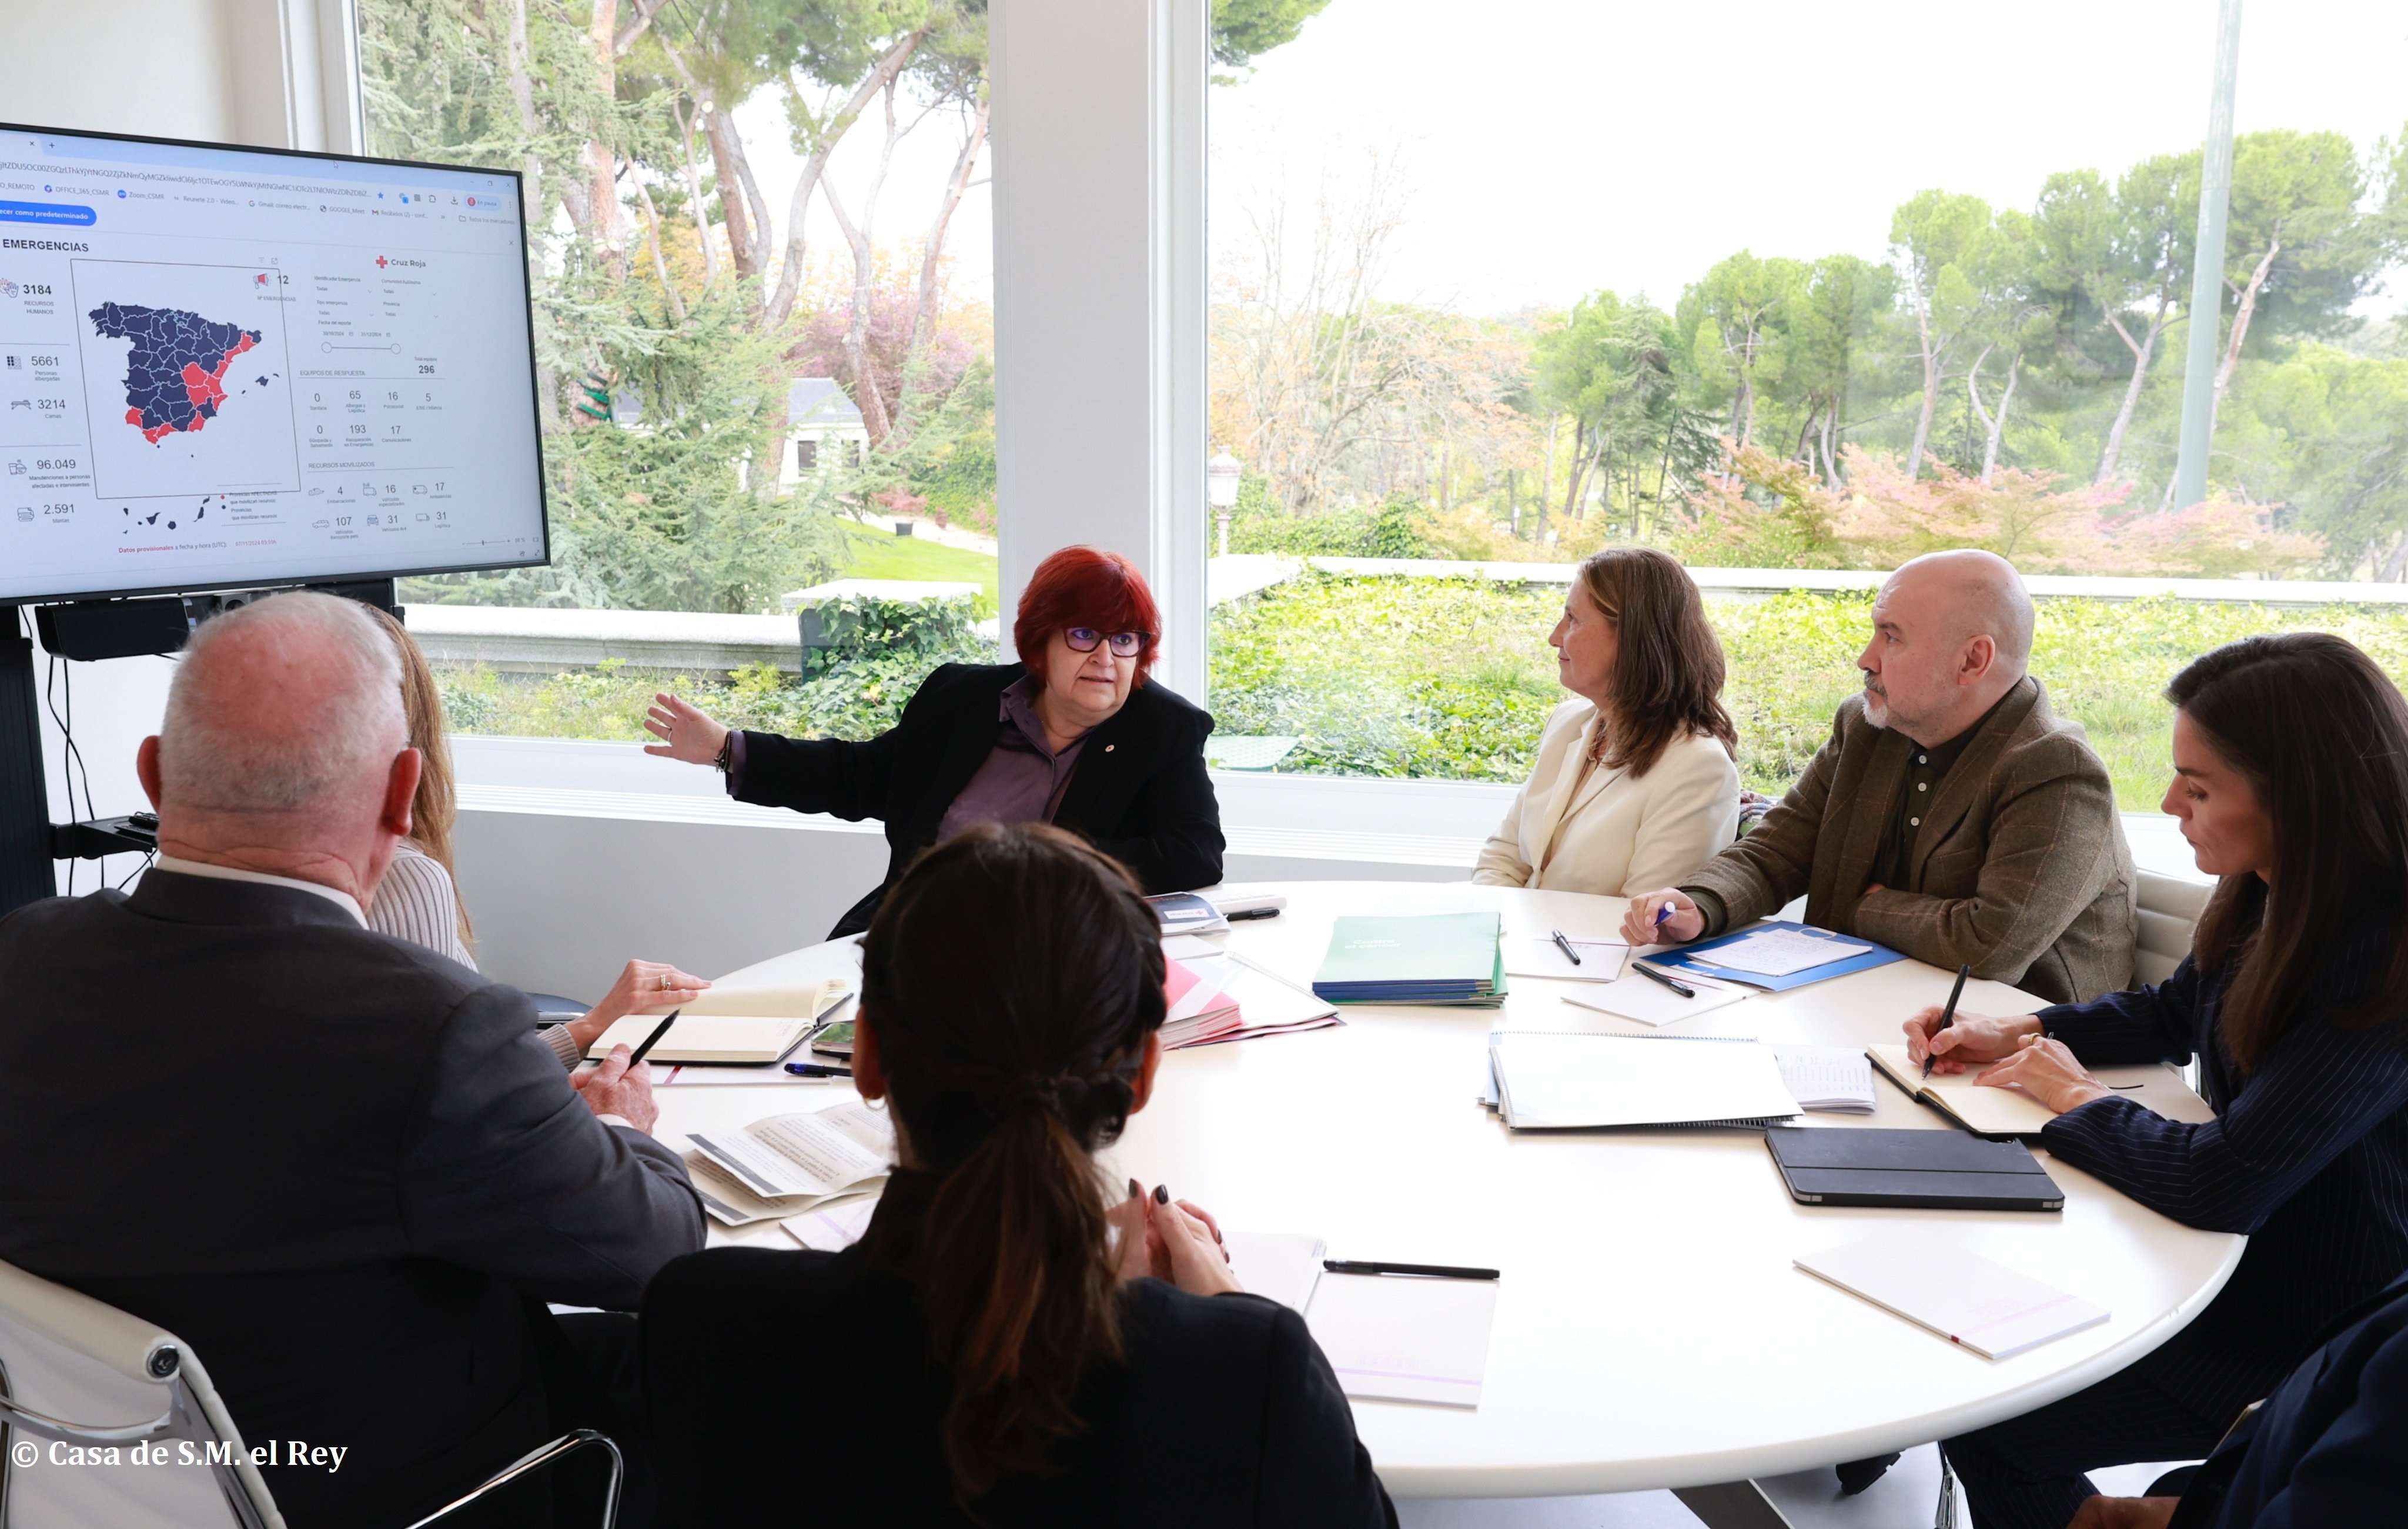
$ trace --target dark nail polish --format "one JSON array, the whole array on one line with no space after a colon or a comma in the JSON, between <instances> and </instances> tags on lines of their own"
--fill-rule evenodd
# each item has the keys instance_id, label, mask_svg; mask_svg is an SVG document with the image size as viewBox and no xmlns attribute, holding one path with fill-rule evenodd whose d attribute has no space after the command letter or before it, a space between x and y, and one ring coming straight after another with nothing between
<instances>
[{"instance_id":1,"label":"dark nail polish","mask_svg":"<svg viewBox=\"0 0 2408 1529\"><path fill-rule=\"evenodd\" d=\"M1168 1191L1167 1185L1158 1185L1154 1194L1154 1198L1158 1204L1168 1204L1170 1198Z\"/></svg>"},{"instance_id":2,"label":"dark nail polish","mask_svg":"<svg viewBox=\"0 0 2408 1529\"><path fill-rule=\"evenodd\" d=\"M1132 1176L1127 1185L1129 1196L1132 1200L1141 1198L1143 1192L1140 1182Z\"/></svg>"}]
</instances>

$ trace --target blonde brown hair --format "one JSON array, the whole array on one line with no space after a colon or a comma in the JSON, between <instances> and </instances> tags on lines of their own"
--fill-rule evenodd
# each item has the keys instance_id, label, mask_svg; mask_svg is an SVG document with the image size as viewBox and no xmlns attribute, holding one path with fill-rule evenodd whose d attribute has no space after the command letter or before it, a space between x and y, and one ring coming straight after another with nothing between
<instances>
[{"instance_id":1,"label":"blonde brown hair","mask_svg":"<svg viewBox=\"0 0 2408 1529\"><path fill-rule=\"evenodd\" d=\"M392 640L400 662L400 685L410 744L422 754L422 772L413 802L411 842L452 876L461 944L473 947L473 927L463 899L458 896L452 839L457 812L454 776L440 691L424 654L399 620L380 607L365 606Z\"/></svg>"},{"instance_id":2,"label":"blonde brown hair","mask_svg":"<svg viewBox=\"0 0 2408 1529\"><path fill-rule=\"evenodd\" d=\"M1719 696L1726 681L1726 656L1704 614L1700 593L1683 567L1670 556L1650 548L1618 547L1593 554L1577 567L1572 584L1616 627L1618 650L1604 722L1608 750L1599 762L1610 768L1627 768L1634 778L1644 776L1675 740L1689 733L1713 738L1735 757L1736 728Z\"/></svg>"}]
</instances>

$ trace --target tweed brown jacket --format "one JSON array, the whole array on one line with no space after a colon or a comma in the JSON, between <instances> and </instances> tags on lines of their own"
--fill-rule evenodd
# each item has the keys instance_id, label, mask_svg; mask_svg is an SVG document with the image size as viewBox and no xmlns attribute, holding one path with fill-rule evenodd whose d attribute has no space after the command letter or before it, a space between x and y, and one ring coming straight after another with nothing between
<instances>
[{"instance_id":1,"label":"tweed brown jacket","mask_svg":"<svg viewBox=\"0 0 2408 1529\"><path fill-rule=\"evenodd\" d=\"M1866 894L1904 783L1912 740L1867 721L1860 695L1842 703L1829 739L1791 790L1753 832L1720 853L1682 885L1709 891L1723 903L1727 928L1770 916L1802 892L1809 924L1877 942L1940 967L1970 963L1974 975L2015 985L2055 1003L2084 1002L2128 986L2133 972L2136 878L2107 771L2079 724L2057 719L2038 681L2026 676L2001 701L1942 782L1914 844L1909 885Z\"/></svg>"}]
</instances>

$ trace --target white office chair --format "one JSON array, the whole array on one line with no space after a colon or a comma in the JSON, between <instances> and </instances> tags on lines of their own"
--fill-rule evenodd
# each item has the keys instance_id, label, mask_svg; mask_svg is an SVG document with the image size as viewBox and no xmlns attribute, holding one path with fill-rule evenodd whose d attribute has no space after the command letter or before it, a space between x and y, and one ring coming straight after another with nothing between
<instances>
[{"instance_id":1,"label":"white office chair","mask_svg":"<svg viewBox=\"0 0 2408 1529\"><path fill-rule=\"evenodd\" d=\"M0 1529L198 1529L233 1523L243 1529L283 1529L283 1520L197 1355L169 1333L101 1302L0 1262ZM505 1484L593 1444L608 1451L611 1463L602 1518L603 1529L614 1525L624 1467L616 1444L601 1434L580 1429L540 1447L409 1529L423 1529ZM73 1451L116 1449L119 1465L78 1465ZM136 1448L165 1462L152 1466L125 1463Z\"/></svg>"}]
</instances>

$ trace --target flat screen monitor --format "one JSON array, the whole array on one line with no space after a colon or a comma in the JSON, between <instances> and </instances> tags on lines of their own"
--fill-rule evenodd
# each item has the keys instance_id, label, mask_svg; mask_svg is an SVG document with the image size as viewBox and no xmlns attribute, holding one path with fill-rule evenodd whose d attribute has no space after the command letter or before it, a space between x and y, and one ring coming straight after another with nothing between
<instances>
[{"instance_id":1,"label":"flat screen monitor","mask_svg":"<svg viewBox=\"0 0 2408 1529\"><path fill-rule=\"evenodd\" d=\"M540 565L548 552L523 221L516 174L0 125L0 604Z\"/></svg>"}]
</instances>

